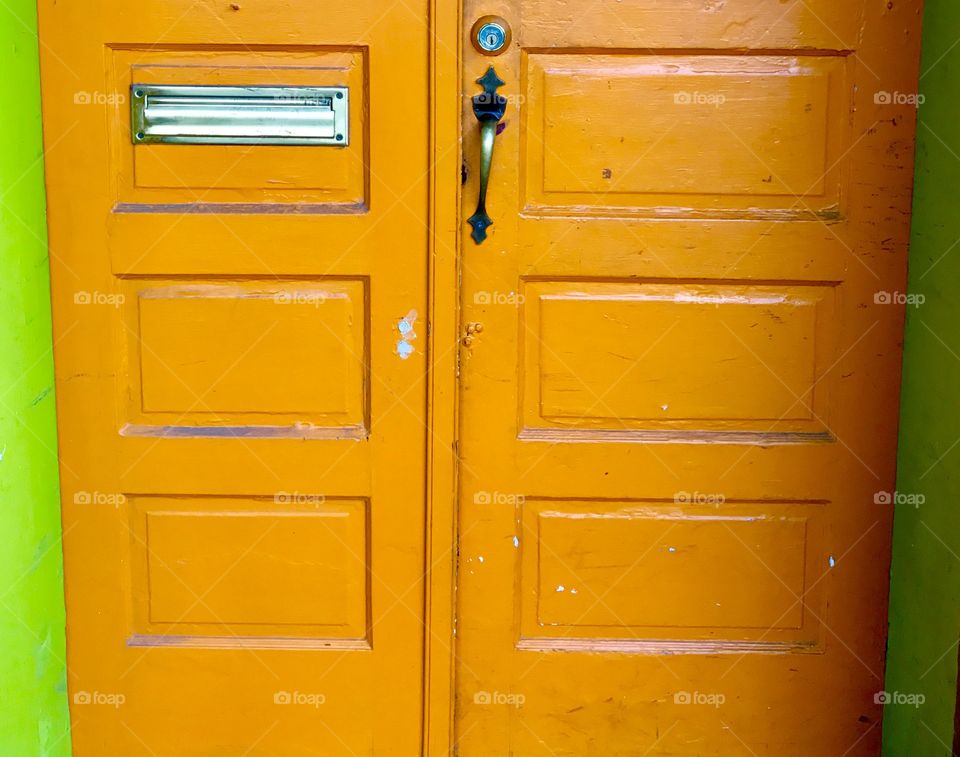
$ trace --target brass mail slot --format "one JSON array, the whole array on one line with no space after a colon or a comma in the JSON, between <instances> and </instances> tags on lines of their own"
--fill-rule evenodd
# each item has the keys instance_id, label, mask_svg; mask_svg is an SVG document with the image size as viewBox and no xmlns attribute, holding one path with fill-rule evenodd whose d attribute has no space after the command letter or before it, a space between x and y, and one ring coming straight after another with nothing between
<instances>
[{"instance_id":1,"label":"brass mail slot","mask_svg":"<svg viewBox=\"0 0 960 757\"><path fill-rule=\"evenodd\" d=\"M349 144L348 87L265 87L177 86L133 84L131 88L132 139L134 143L306 145L344 146Z\"/></svg>"}]
</instances>

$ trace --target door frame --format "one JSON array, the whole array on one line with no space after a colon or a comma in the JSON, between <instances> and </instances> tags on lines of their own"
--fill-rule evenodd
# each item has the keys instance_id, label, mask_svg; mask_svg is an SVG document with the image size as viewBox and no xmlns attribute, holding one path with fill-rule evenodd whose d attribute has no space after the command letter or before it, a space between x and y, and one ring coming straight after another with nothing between
<instances>
[{"instance_id":1,"label":"door frame","mask_svg":"<svg viewBox=\"0 0 960 757\"><path fill-rule=\"evenodd\" d=\"M459 411L458 379L460 311L459 269L462 236L460 232L461 119L462 3L445 0L428 0L429 53L429 160L428 242L427 413L424 593L424 663L423 754L432 757L451 755L454 745L455 576L457 547L457 438Z\"/></svg>"}]
</instances>

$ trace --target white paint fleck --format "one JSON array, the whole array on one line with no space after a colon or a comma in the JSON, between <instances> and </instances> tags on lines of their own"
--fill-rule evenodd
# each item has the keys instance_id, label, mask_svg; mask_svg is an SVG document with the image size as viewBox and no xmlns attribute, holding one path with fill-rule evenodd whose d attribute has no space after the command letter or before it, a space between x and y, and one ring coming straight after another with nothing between
<instances>
[{"instance_id":1,"label":"white paint fleck","mask_svg":"<svg viewBox=\"0 0 960 757\"><path fill-rule=\"evenodd\" d=\"M513 543L515 548L519 548L520 542L519 537L515 535L513 538Z\"/></svg>"},{"instance_id":2,"label":"white paint fleck","mask_svg":"<svg viewBox=\"0 0 960 757\"><path fill-rule=\"evenodd\" d=\"M829 565L831 568L835 567L836 561L834 557L835 556L830 555L828 561Z\"/></svg>"},{"instance_id":3,"label":"white paint fleck","mask_svg":"<svg viewBox=\"0 0 960 757\"><path fill-rule=\"evenodd\" d=\"M673 553L674 553L677 551L675 547L671 546L669 547L668 548L668 552Z\"/></svg>"},{"instance_id":4,"label":"white paint fleck","mask_svg":"<svg viewBox=\"0 0 960 757\"><path fill-rule=\"evenodd\" d=\"M578 592L579 591L575 588L572 588L570 591L571 594L577 594Z\"/></svg>"},{"instance_id":5,"label":"white paint fleck","mask_svg":"<svg viewBox=\"0 0 960 757\"><path fill-rule=\"evenodd\" d=\"M0 461L1 463L4 459L6 452L7 449L6 444L1 452L0 450Z\"/></svg>"},{"instance_id":6,"label":"white paint fleck","mask_svg":"<svg viewBox=\"0 0 960 757\"><path fill-rule=\"evenodd\" d=\"M555 591L559 593L565 591L565 587L562 585L558 585Z\"/></svg>"},{"instance_id":7,"label":"white paint fleck","mask_svg":"<svg viewBox=\"0 0 960 757\"><path fill-rule=\"evenodd\" d=\"M397 322L397 327L400 337L396 345L396 353L402 359L408 359L415 351L415 347L410 343L417 337L414 327L418 314L415 308Z\"/></svg>"},{"instance_id":8,"label":"white paint fleck","mask_svg":"<svg viewBox=\"0 0 960 757\"><path fill-rule=\"evenodd\" d=\"M480 563L484 563L484 556L481 555L477 557Z\"/></svg>"},{"instance_id":9,"label":"white paint fleck","mask_svg":"<svg viewBox=\"0 0 960 757\"><path fill-rule=\"evenodd\" d=\"M667 404L665 404L661 406L661 408L663 411L667 411L669 407L669 405Z\"/></svg>"}]
</instances>

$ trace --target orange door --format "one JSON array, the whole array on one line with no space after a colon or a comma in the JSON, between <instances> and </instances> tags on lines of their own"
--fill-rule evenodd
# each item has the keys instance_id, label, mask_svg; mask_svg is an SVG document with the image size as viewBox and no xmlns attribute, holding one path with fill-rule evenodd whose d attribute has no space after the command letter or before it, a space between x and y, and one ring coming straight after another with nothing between
<instances>
[{"instance_id":1,"label":"orange door","mask_svg":"<svg viewBox=\"0 0 960 757\"><path fill-rule=\"evenodd\" d=\"M64 513L71 708L76 757L275 757L420 753L422 719L424 507L428 44L426 3L196 2L185 0L42 2L43 76ZM130 124L131 85L175 85L345 87L349 94L348 146L133 143Z\"/></svg>"},{"instance_id":2,"label":"orange door","mask_svg":"<svg viewBox=\"0 0 960 757\"><path fill-rule=\"evenodd\" d=\"M460 481L456 731L461 757L492 755L828 757L878 754L891 511L882 493L893 490L902 309L888 303L904 288L910 194L919 4L860 2L673 2L571 3L558 0L466 0L462 81L467 96L481 91L475 81L493 64L508 103L495 144L487 207L493 223L483 244L472 242L463 226ZM486 13L498 13L512 28L513 43L498 57L485 57L471 46L470 26ZM476 209L480 134L468 99L463 108L465 162L473 169L463 200L464 219Z\"/></svg>"},{"instance_id":3,"label":"orange door","mask_svg":"<svg viewBox=\"0 0 960 757\"><path fill-rule=\"evenodd\" d=\"M462 29L444 3L198 3L176 0L74 4L41 0L43 76L64 520L71 706L76 757L166 757L448 754L447 720L462 757L497 755L872 755L878 753L893 464L910 186L919 8L894 3L632 2L581 5L553 0L464 0ZM163 86L342 88L350 126L342 145L168 144L136 139L129 99ZM475 244L462 226L460 313L454 302L455 70L463 80L464 221L477 208L481 135L469 98L484 86L507 97L499 134L487 123L493 173ZM491 12L512 30L500 55L484 56L471 45L473 21ZM454 324L460 316L458 538L453 529ZM502 105L491 96L477 106L489 122ZM448 566L458 554L456 607Z\"/></svg>"}]
</instances>

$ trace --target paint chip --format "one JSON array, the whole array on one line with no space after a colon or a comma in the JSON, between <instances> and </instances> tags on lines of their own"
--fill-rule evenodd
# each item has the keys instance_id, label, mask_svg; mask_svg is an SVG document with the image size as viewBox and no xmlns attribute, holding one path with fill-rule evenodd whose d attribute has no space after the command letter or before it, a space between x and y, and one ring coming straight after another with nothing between
<instances>
[{"instance_id":1,"label":"paint chip","mask_svg":"<svg viewBox=\"0 0 960 757\"><path fill-rule=\"evenodd\" d=\"M562 585L558 585L555 591L559 593L565 591L565 587Z\"/></svg>"},{"instance_id":2,"label":"paint chip","mask_svg":"<svg viewBox=\"0 0 960 757\"><path fill-rule=\"evenodd\" d=\"M407 359L415 352L415 348L410 342L417 338L414 327L418 314L415 309L398 321L397 328L401 338L397 341L396 352L401 359Z\"/></svg>"},{"instance_id":3,"label":"paint chip","mask_svg":"<svg viewBox=\"0 0 960 757\"><path fill-rule=\"evenodd\" d=\"M518 548L520 544L519 537L515 535L513 538L513 543L515 548Z\"/></svg>"},{"instance_id":4,"label":"paint chip","mask_svg":"<svg viewBox=\"0 0 960 757\"><path fill-rule=\"evenodd\" d=\"M835 558L831 555L830 554L828 561L829 565L831 568L835 567L836 562Z\"/></svg>"}]
</instances>

